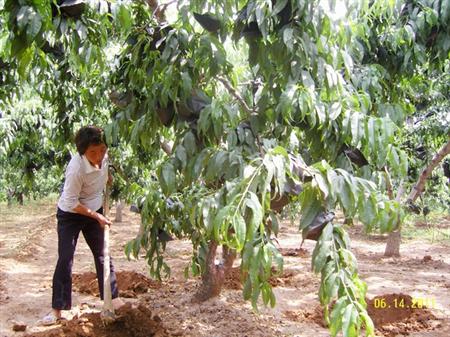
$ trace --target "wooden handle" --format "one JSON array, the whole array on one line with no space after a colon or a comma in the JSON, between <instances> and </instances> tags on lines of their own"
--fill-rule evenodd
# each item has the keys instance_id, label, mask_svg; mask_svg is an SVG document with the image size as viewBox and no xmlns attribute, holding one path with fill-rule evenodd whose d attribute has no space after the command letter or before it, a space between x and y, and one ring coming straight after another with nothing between
<instances>
[{"instance_id":1,"label":"wooden handle","mask_svg":"<svg viewBox=\"0 0 450 337\"><path fill-rule=\"evenodd\" d=\"M113 313L114 311L112 303L111 283L110 266L110 256L109 251L110 251L109 247L110 227L109 225L105 225L104 230L104 258L103 279L104 277L103 284L103 301L104 299L103 311L109 311Z\"/></svg>"}]
</instances>

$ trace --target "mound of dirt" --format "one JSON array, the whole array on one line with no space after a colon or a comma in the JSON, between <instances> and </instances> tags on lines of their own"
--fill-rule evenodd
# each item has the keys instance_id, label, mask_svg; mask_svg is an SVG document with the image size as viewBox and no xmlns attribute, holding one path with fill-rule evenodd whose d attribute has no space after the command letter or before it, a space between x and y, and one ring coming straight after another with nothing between
<instances>
[{"instance_id":1,"label":"mound of dirt","mask_svg":"<svg viewBox=\"0 0 450 337\"><path fill-rule=\"evenodd\" d=\"M154 281L139 273L132 271L122 271L116 273L117 282L119 289L119 296L127 298L136 298L138 294L146 293L150 289L157 289L161 286L160 282ZM93 271L81 274L74 274L72 278L73 282L73 289L81 293L86 293L95 296L99 295L98 285L96 275Z\"/></svg>"},{"instance_id":2,"label":"mound of dirt","mask_svg":"<svg viewBox=\"0 0 450 337\"><path fill-rule=\"evenodd\" d=\"M374 323L377 332L383 336L392 337L399 335L407 335L412 332L425 331L435 330L440 324L437 319L423 304L421 308L417 308L419 303L413 303L413 299L411 296L402 294L388 294L375 297L367 300L367 310ZM284 311L283 315L289 320L297 322L313 322L322 327L326 327L324 319L322 307L319 305L312 309L299 310L295 311Z\"/></svg>"},{"instance_id":3,"label":"mound of dirt","mask_svg":"<svg viewBox=\"0 0 450 337\"><path fill-rule=\"evenodd\" d=\"M233 267L229 272L225 278L224 284L224 288L228 289L241 290L243 287L241 277L240 267ZM274 287L289 285L291 284L291 280L295 275L293 271L288 270L284 270L280 276L273 267L272 271L272 275L269 280L269 283Z\"/></svg>"},{"instance_id":4,"label":"mound of dirt","mask_svg":"<svg viewBox=\"0 0 450 337\"><path fill-rule=\"evenodd\" d=\"M308 250L307 250L303 248L281 248L280 250L279 248L280 253L284 256L303 257L309 257L310 254L309 254Z\"/></svg>"},{"instance_id":5,"label":"mound of dirt","mask_svg":"<svg viewBox=\"0 0 450 337\"><path fill-rule=\"evenodd\" d=\"M243 286L241 280L241 276L240 267L233 267L226 276L225 279L223 287L227 289L240 290L244 287Z\"/></svg>"},{"instance_id":6,"label":"mound of dirt","mask_svg":"<svg viewBox=\"0 0 450 337\"><path fill-rule=\"evenodd\" d=\"M292 283L292 278L295 277L295 273L293 271L289 270L283 270L283 272L281 275L277 274L276 275L276 271L272 271L274 274L270 277L269 282L272 287L285 286L291 285Z\"/></svg>"},{"instance_id":7,"label":"mound of dirt","mask_svg":"<svg viewBox=\"0 0 450 337\"><path fill-rule=\"evenodd\" d=\"M128 303L116 311L116 318L114 322L108 325L104 325L102 321L99 313L91 313L83 314L80 318L75 318L69 321L63 321L61 325L53 329L37 333L28 334L23 337L149 337L154 336L156 337L169 336L162 324L160 318L156 315L152 317L152 313L148 308L141 304L136 308L132 308L131 304Z\"/></svg>"},{"instance_id":8,"label":"mound of dirt","mask_svg":"<svg viewBox=\"0 0 450 337\"><path fill-rule=\"evenodd\" d=\"M367 300L367 310L374 323L377 330L386 336L395 336L398 334L407 334L410 332L432 330L436 327L436 318L426 307L426 306L416 302L411 296L403 294L388 294L377 296L372 299Z\"/></svg>"},{"instance_id":9,"label":"mound of dirt","mask_svg":"<svg viewBox=\"0 0 450 337\"><path fill-rule=\"evenodd\" d=\"M304 322L306 321L313 322L318 325L322 327L326 328L326 326L323 314L323 310L321 306L316 306L315 308L311 309L300 310L294 311L288 310L283 312L283 315L288 319L295 322Z\"/></svg>"}]
</instances>

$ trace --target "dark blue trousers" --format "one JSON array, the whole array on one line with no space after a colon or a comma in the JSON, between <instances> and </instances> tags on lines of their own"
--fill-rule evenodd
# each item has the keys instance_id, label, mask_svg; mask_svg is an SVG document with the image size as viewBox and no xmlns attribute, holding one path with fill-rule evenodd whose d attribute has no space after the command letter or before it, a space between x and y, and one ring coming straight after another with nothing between
<instances>
[{"instance_id":1,"label":"dark blue trousers","mask_svg":"<svg viewBox=\"0 0 450 337\"><path fill-rule=\"evenodd\" d=\"M80 214L65 212L58 208L57 213L58 253L58 259L53 278L52 309L68 310L71 308L72 274L73 259L79 234L81 231L94 257L100 295L103 300L103 269L104 257L103 253L104 243L104 231L96 220ZM118 297L118 291L115 272L113 267L112 260L110 260L111 286L112 298ZM102 207L96 212L103 213Z\"/></svg>"}]
</instances>

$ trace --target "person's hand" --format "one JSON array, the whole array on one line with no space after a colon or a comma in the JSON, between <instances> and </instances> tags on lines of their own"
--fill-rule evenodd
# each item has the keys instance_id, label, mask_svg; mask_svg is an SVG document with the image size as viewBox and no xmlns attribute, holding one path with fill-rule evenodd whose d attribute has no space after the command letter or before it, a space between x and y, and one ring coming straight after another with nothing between
<instances>
[{"instance_id":1,"label":"person's hand","mask_svg":"<svg viewBox=\"0 0 450 337\"><path fill-rule=\"evenodd\" d=\"M99 213L97 213L97 220L102 228L104 228L106 224L107 225L112 225L112 221L108 219L108 218L103 215Z\"/></svg>"}]
</instances>

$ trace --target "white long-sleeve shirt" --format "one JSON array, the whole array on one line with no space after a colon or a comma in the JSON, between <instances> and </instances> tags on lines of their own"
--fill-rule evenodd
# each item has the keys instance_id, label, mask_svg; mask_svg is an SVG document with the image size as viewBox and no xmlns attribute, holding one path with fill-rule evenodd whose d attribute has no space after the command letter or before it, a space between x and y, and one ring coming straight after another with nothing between
<instances>
[{"instance_id":1,"label":"white long-sleeve shirt","mask_svg":"<svg viewBox=\"0 0 450 337\"><path fill-rule=\"evenodd\" d=\"M101 168L96 168L90 164L86 157L77 153L77 154L72 157L66 169L65 176L65 181L63 190L58 202L58 207L63 211L75 213L73 209L80 204L85 206L93 211L97 211L102 206L103 200L103 191L106 185L108 178L108 156L106 154L102 162Z\"/></svg>"}]
</instances>

